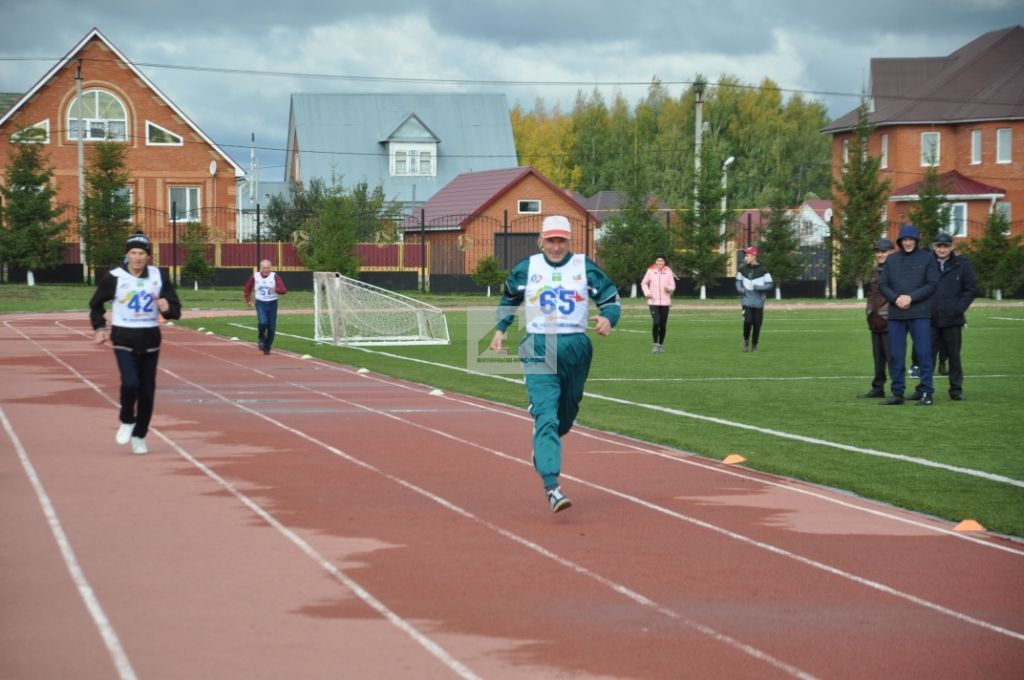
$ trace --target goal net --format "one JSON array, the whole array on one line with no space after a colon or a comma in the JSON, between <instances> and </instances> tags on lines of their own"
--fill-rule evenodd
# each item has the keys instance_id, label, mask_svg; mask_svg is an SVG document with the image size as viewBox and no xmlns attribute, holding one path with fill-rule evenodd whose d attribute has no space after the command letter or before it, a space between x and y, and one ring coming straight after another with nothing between
<instances>
[{"instance_id":1,"label":"goal net","mask_svg":"<svg viewBox=\"0 0 1024 680\"><path fill-rule=\"evenodd\" d=\"M377 345L450 344L445 314L440 309L406 296L332 272L314 272L315 341L338 345Z\"/></svg>"}]
</instances>

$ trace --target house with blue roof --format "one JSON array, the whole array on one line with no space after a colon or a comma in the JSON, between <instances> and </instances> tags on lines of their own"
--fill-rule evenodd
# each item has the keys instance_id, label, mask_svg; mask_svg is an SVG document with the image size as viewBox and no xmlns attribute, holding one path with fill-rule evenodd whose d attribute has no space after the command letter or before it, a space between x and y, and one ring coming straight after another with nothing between
<instances>
[{"instance_id":1,"label":"house with blue roof","mask_svg":"<svg viewBox=\"0 0 1024 680\"><path fill-rule=\"evenodd\" d=\"M291 95L285 165L285 184L303 185L316 177L328 182L338 179L348 188L364 181L372 188L380 184L388 200L402 203L409 210L421 205L457 176L468 173L513 167L518 164L507 100L504 94L441 93L429 94L296 94Z\"/></svg>"}]
</instances>

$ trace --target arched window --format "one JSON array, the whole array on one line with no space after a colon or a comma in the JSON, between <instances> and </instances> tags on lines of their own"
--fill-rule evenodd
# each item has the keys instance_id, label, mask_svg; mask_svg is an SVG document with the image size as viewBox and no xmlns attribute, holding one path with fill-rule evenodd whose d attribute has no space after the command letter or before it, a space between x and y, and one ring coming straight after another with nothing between
<instances>
[{"instance_id":1,"label":"arched window","mask_svg":"<svg viewBox=\"0 0 1024 680\"><path fill-rule=\"evenodd\" d=\"M88 90L81 95L81 108L77 97L68 109L67 139L73 141L78 139L79 119L83 122L83 139L90 140L125 141L127 137L127 116L125 106L111 93L101 90Z\"/></svg>"}]
</instances>

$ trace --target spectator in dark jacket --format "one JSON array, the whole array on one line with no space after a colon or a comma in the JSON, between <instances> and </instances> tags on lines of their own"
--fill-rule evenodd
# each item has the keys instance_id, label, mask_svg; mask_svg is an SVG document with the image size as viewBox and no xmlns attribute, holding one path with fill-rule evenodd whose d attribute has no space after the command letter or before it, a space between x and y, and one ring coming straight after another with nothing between
<instances>
[{"instance_id":1,"label":"spectator in dark jacket","mask_svg":"<svg viewBox=\"0 0 1024 680\"><path fill-rule=\"evenodd\" d=\"M867 325L871 333L872 352L874 361L874 377L869 391L860 395L861 398L885 398L884 388L887 378L888 350L888 326L889 304L881 292L881 275L885 260L894 248L890 239L883 238L876 241L874 248L876 265L872 270L868 284L868 292L866 306Z\"/></svg>"},{"instance_id":2,"label":"spectator in dark jacket","mask_svg":"<svg viewBox=\"0 0 1024 680\"><path fill-rule=\"evenodd\" d=\"M978 287L972 267L967 259L954 253L953 239L949 234L941 232L935 236L932 248L939 272L931 319L933 355L942 352L948 357L950 398L958 401L963 399L962 389L963 373L961 358L962 328L966 325L965 313L978 294Z\"/></svg>"},{"instance_id":3,"label":"spectator in dark jacket","mask_svg":"<svg viewBox=\"0 0 1024 680\"><path fill-rule=\"evenodd\" d=\"M906 356L906 335L910 334L920 361L920 381L910 399L924 406L933 404L933 372L931 342L931 320L934 295L938 280L938 269L935 259L930 252L919 248L920 234L912 224L902 226L897 240L898 250L887 258L883 267L880 286L883 295L890 304L888 325L891 396L879 404L886 405L904 404Z\"/></svg>"}]
</instances>

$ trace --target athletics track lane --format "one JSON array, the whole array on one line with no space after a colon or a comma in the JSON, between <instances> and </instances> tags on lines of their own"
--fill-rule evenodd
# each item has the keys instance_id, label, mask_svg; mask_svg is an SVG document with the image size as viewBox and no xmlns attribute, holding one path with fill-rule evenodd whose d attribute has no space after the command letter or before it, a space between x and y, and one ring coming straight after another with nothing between
<instances>
[{"instance_id":1,"label":"athletics track lane","mask_svg":"<svg viewBox=\"0 0 1024 680\"><path fill-rule=\"evenodd\" d=\"M171 327L166 330L154 425L169 441L150 434L151 455L137 458L112 442L117 410L86 381L116 395L116 374L109 350L88 346L80 316L59 325L50 318L8 321L0 331L0 357L4 375L0 406L51 499L77 558L133 669L141 677L528 677L787 677L1013 677L1023 659L1024 563L1020 545L995 539L970 540L948 533L948 525L844 496L588 430L568 436L565 486L577 505L565 514L551 516L528 458L530 423L520 411L454 395L430 396L428 388L276 354L264 358L250 346ZM0 645L0 675L58 677L67 664L90 664L78 677L110 677L114 663L71 583L9 435L1 440L4 532L20 550L4 552L3 606L6 631ZM182 455L188 454L293 533L290 539ZM58 624L60 644L41 633Z\"/></svg>"}]
</instances>

